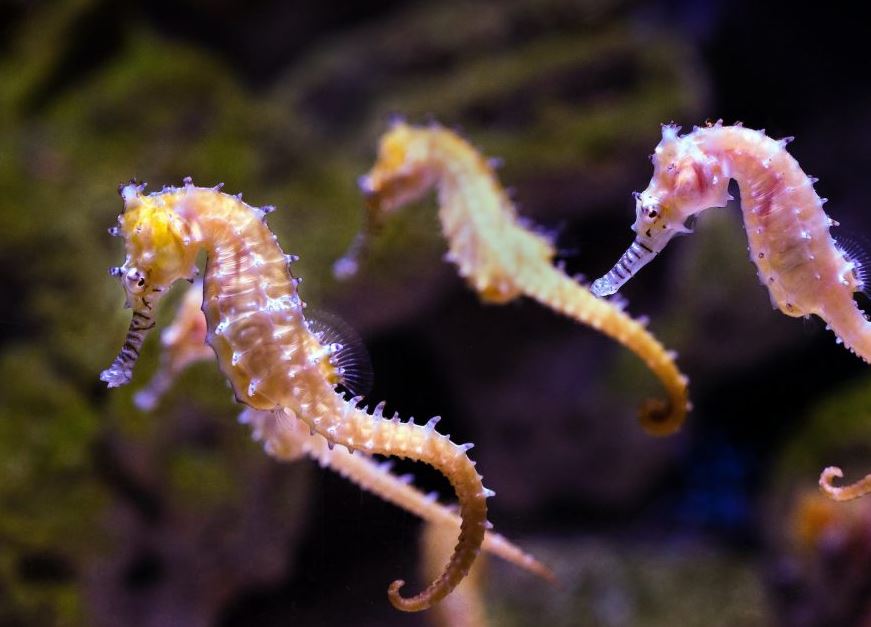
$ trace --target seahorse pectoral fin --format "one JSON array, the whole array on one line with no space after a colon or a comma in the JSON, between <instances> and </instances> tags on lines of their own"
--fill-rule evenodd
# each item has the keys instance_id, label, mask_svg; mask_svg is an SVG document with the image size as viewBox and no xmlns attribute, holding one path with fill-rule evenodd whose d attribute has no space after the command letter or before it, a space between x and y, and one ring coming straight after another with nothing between
<instances>
[{"instance_id":1,"label":"seahorse pectoral fin","mask_svg":"<svg viewBox=\"0 0 871 627\"><path fill-rule=\"evenodd\" d=\"M129 329L124 343L119 353L110 366L100 374L100 379L108 384L110 388L119 387L130 382L133 370L140 353L146 335L155 325L154 316L152 307L151 308L134 309Z\"/></svg>"},{"instance_id":2,"label":"seahorse pectoral fin","mask_svg":"<svg viewBox=\"0 0 871 627\"><path fill-rule=\"evenodd\" d=\"M596 296L601 297L614 294L645 265L652 260L665 244L659 247L653 246L651 242L637 236L630 246L610 271L592 284L591 290Z\"/></svg>"}]
</instances>

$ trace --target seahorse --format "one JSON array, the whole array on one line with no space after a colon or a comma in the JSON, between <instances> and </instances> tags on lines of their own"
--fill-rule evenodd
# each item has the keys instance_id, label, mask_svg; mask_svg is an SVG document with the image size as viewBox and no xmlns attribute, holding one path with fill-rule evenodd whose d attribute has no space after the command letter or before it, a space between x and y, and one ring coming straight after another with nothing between
<instances>
[{"instance_id":1,"label":"seahorse","mask_svg":"<svg viewBox=\"0 0 871 627\"><path fill-rule=\"evenodd\" d=\"M379 463L360 451L354 454L342 447L334 447L324 438L317 434L312 434L304 422L289 414L245 408L238 418L241 423L251 426L253 439L262 442L267 455L288 463L304 457L315 459L322 467L330 468L359 487L419 517L428 523L427 527L438 527L440 531L430 530L429 534L455 534L462 522L455 513L437 501L434 493L424 494L410 484L411 475L397 476L390 472L390 462ZM142 410L152 410L161 397L184 370L194 363L213 360L216 356L206 342L207 324L201 308L203 291L201 281L196 281L186 292L172 322L161 334L161 363L150 383L133 398ZM488 529L481 548L551 582L555 581L553 571L502 536ZM341 373L341 383L347 388L348 373ZM448 598L457 594L457 588Z\"/></svg>"},{"instance_id":2,"label":"seahorse","mask_svg":"<svg viewBox=\"0 0 871 627\"><path fill-rule=\"evenodd\" d=\"M423 425L383 418L377 410L372 416L358 407L359 398L348 400L335 391L336 372L330 358L339 347L321 344L306 324L298 289L299 281L287 267L296 257L285 255L264 219L273 207L255 208L217 188L197 187L187 178L182 187L168 187L159 192L144 194L144 186L132 181L119 188L125 206L112 232L124 237L127 255L124 265L110 270L110 274L121 278L132 317L125 343L117 357L100 378L113 388L129 382L146 333L155 326L155 307L163 292L178 279L193 279L196 273L197 252L206 251L203 308L207 322L207 339L238 401L254 409L294 415L331 443L373 454L404 457L432 465L447 477L457 494L462 522L457 546L442 574L417 596L403 597L399 592L405 582L396 579L388 588L388 598L396 608L405 611L425 610L448 594L467 573L482 543L486 524L486 498L490 496L467 453L472 444L457 445L435 430L436 418Z\"/></svg>"},{"instance_id":3,"label":"seahorse","mask_svg":"<svg viewBox=\"0 0 871 627\"><path fill-rule=\"evenodd\" d=\"M554 266L555 249L549 238L524 226L494 173L493 165L457 133L436 124L420 128L396 120L380 142L377 162L369 173L360 178L359 185L367 200L368 208L366 223L344 257L335 264L334 271L339 278L355 274L371 232L379 227L384 218L403 206L420 198L433 187L437 188L440 220L449 248L446 258L458 266L460 274L486 303L506 303L524 295L578 322L589 326L616 340L637 354L660 379L668 392L669 401L649 400L641 407L641 426L654 435L667 435L680 428L689 407L686 377L676 368L674 356L645 327L645 322L635 320L622 311L622 304L595 298L589 290Z\"/></svg>"},{"instance_id":4,"label":"seahorse","mask_svg":"<svg viewBox=\"0 0 871 627\"><path fill-rule=\"evenodd\" d=\"M724 207L732 198L727 189L730 179L737 181L751 258L756 265L760 281L768 288L773 306L791 317L815 315L823 319L843 345L867 362L871 362L871 326L852 296L865 287L859 266L832 237L830 228L837 225L822 208L827 199L819 197L814 188L815 179L808 176L785 148L793 138L775 140L763 132L738 125L725 126L719 120L681 136L679 127L671 124L662 126L662 138L652 157L654 174L646 190L636 194L635 240L613 268L593 284L593 292L600 296L612 294L664 249L673 236L690 232L696 215L709 207ZM871 492L871 475L844 489L831 486L832 478L843 476L840 469L827 468L820 477L821 488L834 498L844 500Z\"/></svg>"}]
</instances>

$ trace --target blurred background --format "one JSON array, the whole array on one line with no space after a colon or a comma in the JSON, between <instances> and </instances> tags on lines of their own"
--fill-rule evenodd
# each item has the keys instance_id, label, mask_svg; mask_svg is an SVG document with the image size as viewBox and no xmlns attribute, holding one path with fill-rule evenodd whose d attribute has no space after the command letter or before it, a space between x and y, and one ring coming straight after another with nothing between
<instances>
[{"instance_id":1,"label":"blurred background","mask_svg":"<svg viewBox=\"0 0 871 627\"><path fill-rule=\"evenodd\" d=\"M553 588L492 559L485 593L493 626L871 626L871 501L835 506L816 494L817 473L828 464L843 465L850 479L871 471L871 372L815 320L790 319L773 310L750 262L738 206L704 213L693 236L678 240L624 289L632 315L644 315L690 377L694 409L679 436L652 440L636 425L636 406L662 390L638 360L615 344L528 301L484 307L447 264L432 199L406 210L381 234L357 279L338 284L329 273L362 221L355 178L368 169L390 113L456 127L487 154L504 159L501 180L513 188L522 214L555 234L568 272L595 278L608 270L632 239L633 191L645 188L661 122L700 124L718 118L798 139L788 149L813 176L841 233L861 241L871 230L866 189L871 163L871 71L867 65L867 22L835 2L804 9L791 2L562 0L337 2L330 0L0 2L0 602L0 625L319 625L424 626L427 616L396 613L385 598L385 585L398 576L415 579L419 522L310 462L283 464L268 459L235 417L239 410L212 363L193 367L151 415L135 410L131 398L157 367L157 334L150 339L130 389L108 391L97 376L114 358L129 321L121 289L106 269L123 261L121 242L105 234L121 208L116 185L135 176L157 189L187 177L280 209L268 219L285 250L302 256L296 267L308 305L339 315L363 336L375 367L373 397L406 416L445 416L440 426L459 442L470 441L487 486L496 490L489 516L499 530L555 568L562 586ZM408 463L418 486L452 497L441 477ZM175 308L167 301L160 316L166 325Z\"/></svg>"}]
</instances>

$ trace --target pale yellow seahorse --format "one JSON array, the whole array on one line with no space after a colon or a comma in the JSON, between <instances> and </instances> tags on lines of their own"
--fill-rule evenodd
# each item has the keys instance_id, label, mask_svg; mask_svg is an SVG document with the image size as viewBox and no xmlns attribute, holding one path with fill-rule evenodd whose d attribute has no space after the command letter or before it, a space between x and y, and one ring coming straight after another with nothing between
<instances>
[{"instance_id":1,"label":"pale yellow seahorse","mask_svg":"<svg viewBox=\"0 0 871 627\"><path fill-rule=\"evenodd\" d=\"M331 443L373 454L403 457L430 464L446 476L457 493L461 523L458 544L442 574L418 595L408 598L400 596L401 580L392 582L387 595L396 608L406 611L423 611L446 596L467 573L483 542L486 525L486 498L493 493L485 489L467 451L472 445L457 445L435 431L434 419L423 425L382 418L378 409L372 416L334 391L335 368L330 359L337 347L322 344L307 326L297 284L287 265L293 258L284 254L264 220L271 207L254 208L216 188L195 187L187 178L182 188L171 187L146 196L143 186L132 182L119 188L125 207L115 233L124 237L127 256L124 265L109 272L120 278L133 316L125 343L115 361L100 376L111 388L129 383L145 334L154 326L155 306L162 293L178 279L192 279L196 273L195 263L199 250L206 250L203 309L207 320L207 340L216 353L220 369L229 381L238 401L256 410L274 412L276 416L295 416Z\"/></svg>"},{"instance_id":2,"label":"pale yellow seahorse","mask_svg":"<svg viewBox=\"0 0 871 627\"><path fill-rule=\"evenodd\" d=\"M761 282L768 288L773 306L792 317L816 315L824 320L840 342L867 362L871 362L871 325L852 297L864 287L858 267L830 235L830 227L837 224L822 209L825 200L816 194L812 180L785 148L792 138L774 140L763 132L738 125L724 127L720 121L679 136L679 126L663 125L662 138L653 155L654 174L646 190L636 195L635 240L609 273L593 283L593 291L599 295L612 294L658 254L676 234L690 233L695 215L710 207L724 207L731 198L727 190L730 179L737 180L750 253ZM871 492L871 475L848 487L834 487L831 480L842 477L841 469L830 466L820 476L820 487L836 500L848 500Z\"/></svg>"},{"instance_id":3,"label":"pale yellow seahorse","mask_svg":"<svg viewBox=\"0 0 871 627\"><path fill-rule=\"evenodd\" d=\"M515 208L500 185L490 163L470 144L451 130L437 125L422 127L396 122L381 139L376 163L368 174L360 178L359 184L368 201L367 223L345 256L334 266L337 276L346 277L357 271L359 256L365 247L370 231L378 226L385 217L421 197L433 187L437 189L440 221L449 247L447 258L458 266L460 274L488 303L506 303L524 294L552 309L613 338L637 354L661 380L669 396L668 401L648 400L640 411L642 426L653 435L667 435L677 430L683 422L688 408L687 379L676 367L673 355L645 329L644 323L634 320L624 312L619 304L595 298L585 287L554 266L555 247L548 238L523 226L518 219Z\"/></svg>"},{"instance_id":4,"label":"pale yellow seahorse","mask_svg":"<svg viewBox=\"0 0 871 627\"><path fill-rule=\"evenodd\" d=\"M306 424L286 412L280 413L245 408L239 417L240 422L251 426L254 439L262 442L267 453L279 460L289 462L305 457L316 460L323 467L330 468L363 489L423 519L432 530L425 532L455 539L461 522L455 513L437 501L434 494L424 494L410 484L410 477L391 474L388 462L381 464L361 452L353 454L343 447L333 447L320 435L311 433ZM203 291L201 282L197 281L187 291L171 324L161 333L161 364L150 383L134 397L137 405L143 410L151 410L180 374L194 362L214 360L215 353L206 343L207 327L205 317L201 309ZM482 549L550 581L555 580L552 571L499 534L487 530ZM339 382L347 384L344 373ZM447 599L457 594L458 587ZM431 577L439 575L436 570ZM432 569L432 560L427 561ZM339 353L347 349L343 346Z\"/></svg>"}]
</instances>

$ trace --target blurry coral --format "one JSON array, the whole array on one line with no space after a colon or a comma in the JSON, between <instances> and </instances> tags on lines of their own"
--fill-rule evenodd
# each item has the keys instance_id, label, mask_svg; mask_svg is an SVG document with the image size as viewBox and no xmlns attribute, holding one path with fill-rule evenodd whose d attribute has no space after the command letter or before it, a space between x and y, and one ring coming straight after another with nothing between
<instances>
[{"instance_id":1,"label":"blurry coral","mask_svg":"<svg viewBox=\"0 0 871 627\"><path fill-rule=\"evenodd\" d=\"M779 625L791 627L820 627L834 625L871 626L871 574L867 566L871 558L871 501L865 499L850 504L835 502L815 489L798 491L787 514L787 534L770 568L769 578L773 594L774 614Z\"/></svg>"},{"instance_id":2,"label":"blurry coral","mask_svg":"<svg viewBox=\"0 0 871 627\"><path fill-rule=\"evenodd\" d=\"M527 544L553 566L560 583L559 588L543 594L526 586L506 569L494 568L488 571L487 611L492 624L502 627L527 627L532 624L553 627L667 627L677 625L690 627L771 627L763 583L752 561L739 551L713 545L701 538L684 537L641 542L619 534L600 533L595 536L587 535L542 538Z\"/></svg>"}]
</instances>

